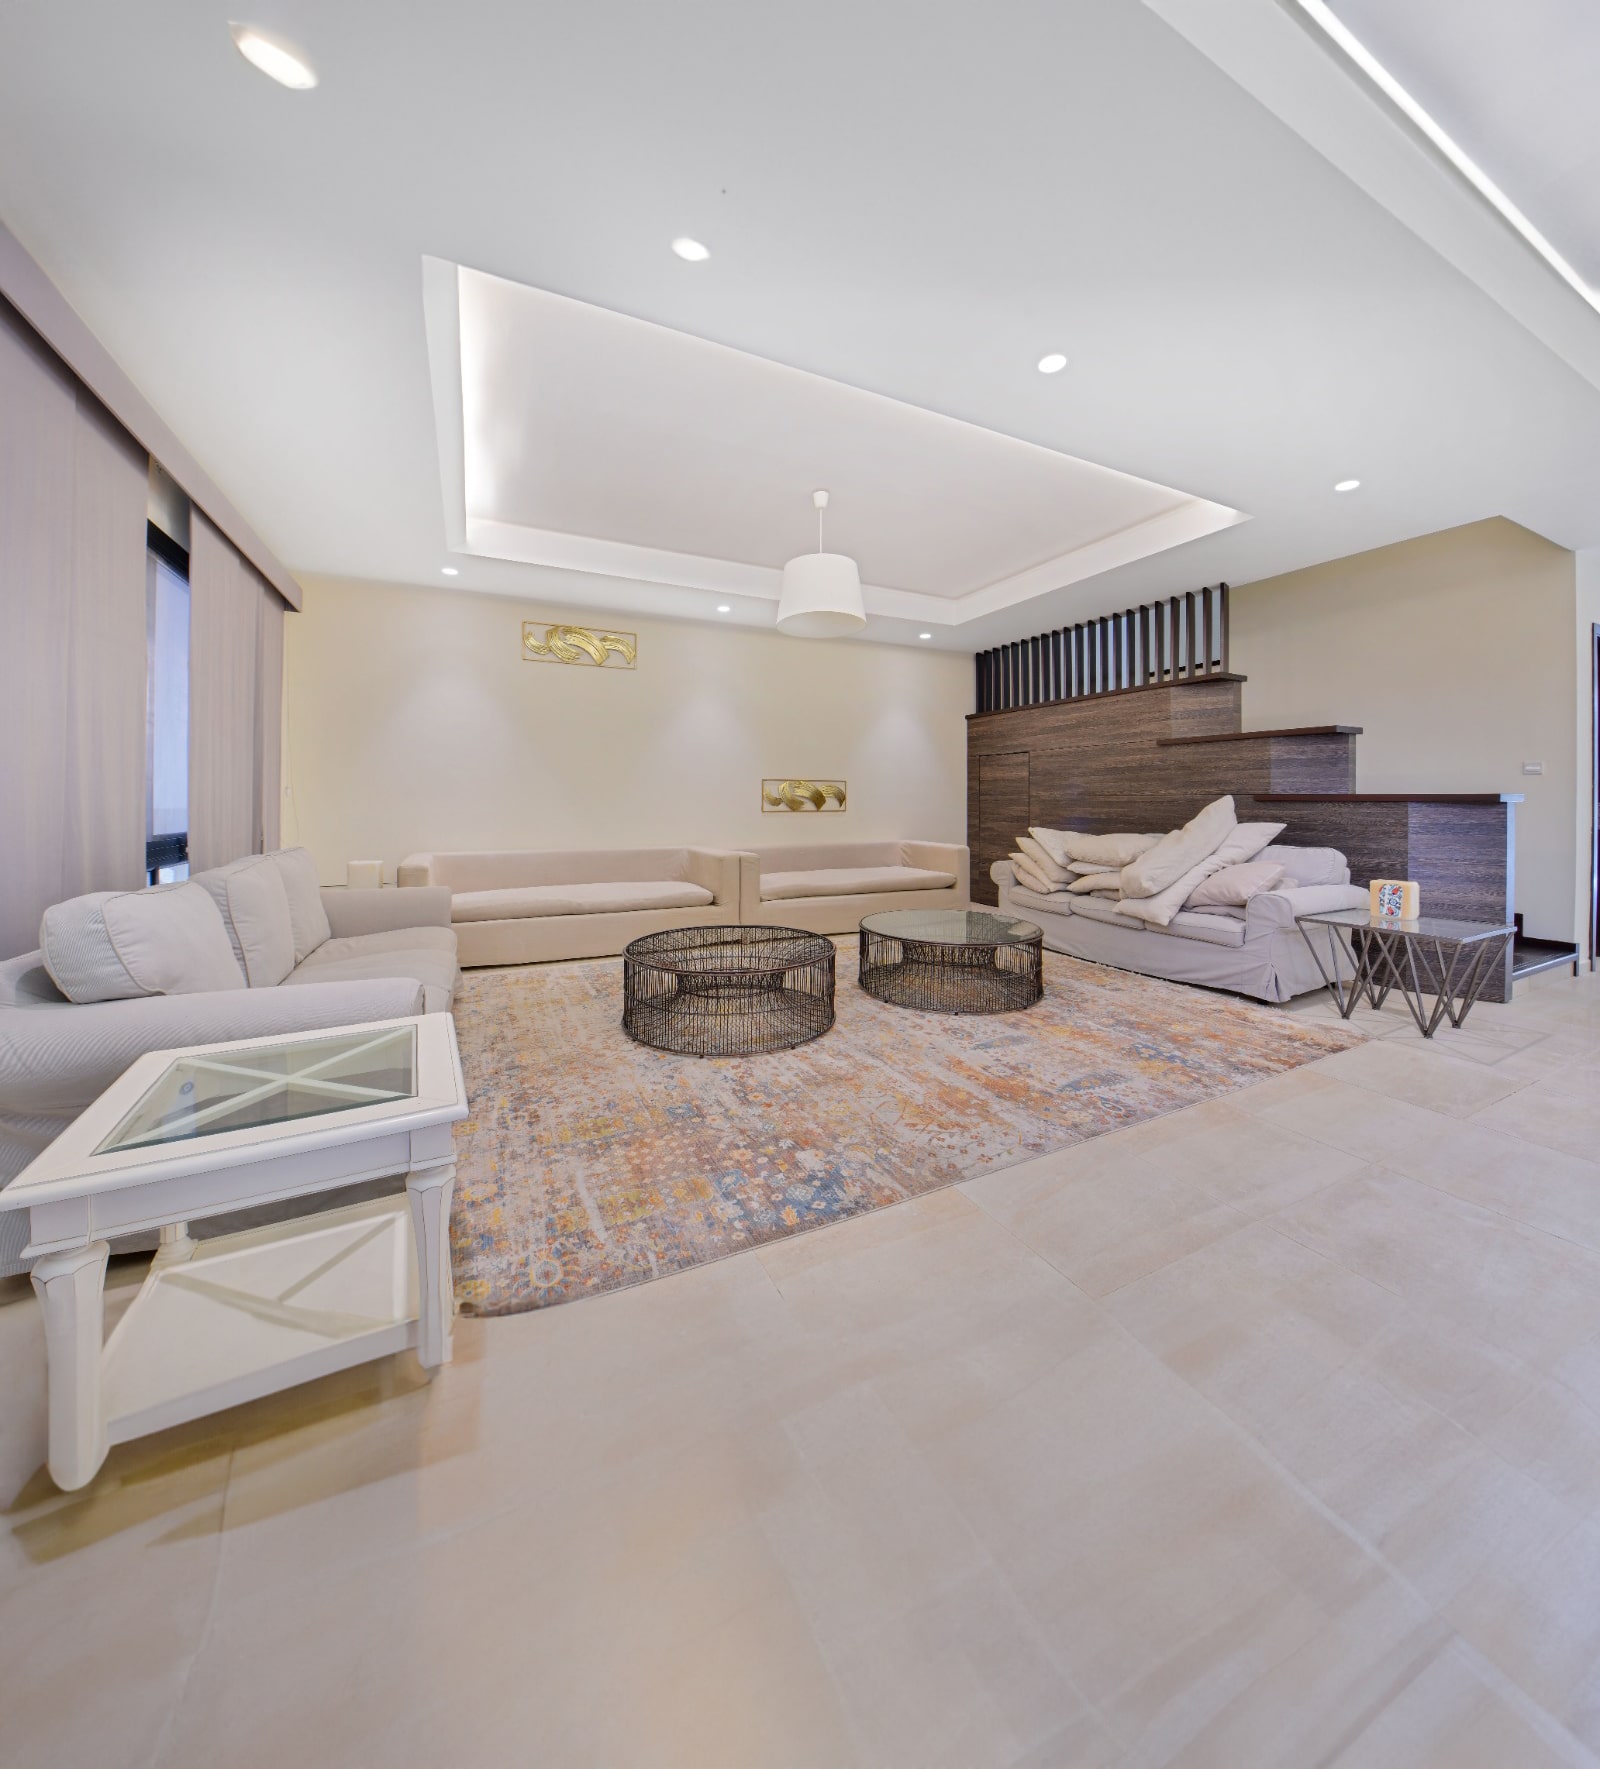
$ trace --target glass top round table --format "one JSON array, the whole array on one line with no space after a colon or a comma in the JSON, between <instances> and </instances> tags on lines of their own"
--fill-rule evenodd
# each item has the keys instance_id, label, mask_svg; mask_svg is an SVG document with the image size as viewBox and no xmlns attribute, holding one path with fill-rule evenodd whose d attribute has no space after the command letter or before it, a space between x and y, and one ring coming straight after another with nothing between
<instances>
[{"instance_id":1,"label":"glass top round table","mask_svg":"<svg viewBox=\"0 0 1600 1769\"><path fill-rule=\"evenodd\" d=\"M865 991L892 1005L924 1011L958 1014L989 1014L1029 1008L1042 998L1042 931L1036 924L981 909L929 909L890 910L864 917L859 930L859 983Z\"/></svg>"}]
</instances>

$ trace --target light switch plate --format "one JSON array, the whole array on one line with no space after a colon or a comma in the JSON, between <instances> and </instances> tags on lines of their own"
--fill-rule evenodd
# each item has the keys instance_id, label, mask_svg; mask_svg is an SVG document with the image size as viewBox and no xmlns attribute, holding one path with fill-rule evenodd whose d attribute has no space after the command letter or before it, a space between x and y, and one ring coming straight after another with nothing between
<instances>
[{"instance_id":1,"label":"light switch plate","mask_svg":"<svg viewBox=\"0 0 1600 1769\"><path fill-rule=\"evenodd\" d=\"M1542 776L1544 769L1543 761L1525 761L1522 765L1522 773L1526 776Z\"/></svg>"}]
</instances>

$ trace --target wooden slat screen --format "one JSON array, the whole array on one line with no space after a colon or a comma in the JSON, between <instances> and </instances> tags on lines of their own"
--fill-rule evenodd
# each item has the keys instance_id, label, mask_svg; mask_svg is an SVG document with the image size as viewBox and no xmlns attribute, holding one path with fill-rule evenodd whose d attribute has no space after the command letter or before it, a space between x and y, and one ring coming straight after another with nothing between
<instances>
[{"instance_id":1,"label":"wooden slat screen","mask_svg":"<svg viewBox=\"0 0 1600 1769\"><path fill-rule=\"evenodd\" d=\"M1228 673L1228 585L1207 587L981 652L976 655L977 710L980 714Z\"/></svg>"}]
</instances>

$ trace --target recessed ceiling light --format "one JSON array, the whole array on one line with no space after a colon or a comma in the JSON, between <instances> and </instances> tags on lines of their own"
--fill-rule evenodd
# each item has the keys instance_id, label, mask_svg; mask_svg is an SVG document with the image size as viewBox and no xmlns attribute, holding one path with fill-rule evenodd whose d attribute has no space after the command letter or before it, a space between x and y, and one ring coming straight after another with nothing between
<instances>
[{"instance_id":1,"label":"recessed ceiling light","mask_svg":"<svg viewBox=\"0 0 1600 1769\"><path fill-rule=\"evenodd\" d=\"M923 632L918 635L920 639L926 641L931 639L933 635L929 632Z\"/></svg>"},{"instance_id":2,"label":"recessed ceiling light","mask_svg":"<svg viewBox=\"0 0 1600 1769\"><path fill-rule=\"evenodd\" d=\"M299 56L246 24L232 23L230 29L233 40L240 53L256 68L281 85L294 90L307 90L315 87L318 82L316 72Z\"/></svg>"},{"instance_id":3,"label":"recessed ceiling light","mask_svg":"<svg viewBox=\"0 0 1600 1769\"><path fill-rule=\"evenodd\" d=\"M719 614L726 614L731 612L731 605L725 604L719 604L716 610Z\"/></svg>"},{"instance_id":4,"label":"recessed ceiling light","mask_svg":"<svg viewBox=\"0 0 1600 1769\"><path fill-rule=\"evenodd\" d=\"M710 250L697 240L686 236L680 236L672 241L671 250L683 260L696 263L706 261L710 256Z\"/></svg>"},{"instance_id":5,"label":"recessed ceiling light","mask_svg":"<svg viewBox=\"0 0 1600 1769\"><path fill-rule=\"evenodd\" d=\"M1351 478L1337 482L1333 489L1340 493L1352 491L1359 488L1361 482L1357 479Z\"/></svg>"},{"instance_id":6,"label":"recessed ceiling light","mask_svg":"<svg viewBox=\"0 0 1600 1769\"><path fill-rule=\"evenodd\" d=\"M1067 366L1068 358L1062 353L1050 353L1040 359L1037 366L1039 372L1045 374L1053 374L1059 372Z\"/></svg>"},{"instance_id":7,"label":"recessed ceiling light","mask_svg":"<svg viewBox=\"0 0 1600 1769\"><path fill-rule=\"evenodd\" d=\"M450 567L441 568L442 575L449 577L453 577L459 575L458 568Z\"/></svg>"}]
</instances>

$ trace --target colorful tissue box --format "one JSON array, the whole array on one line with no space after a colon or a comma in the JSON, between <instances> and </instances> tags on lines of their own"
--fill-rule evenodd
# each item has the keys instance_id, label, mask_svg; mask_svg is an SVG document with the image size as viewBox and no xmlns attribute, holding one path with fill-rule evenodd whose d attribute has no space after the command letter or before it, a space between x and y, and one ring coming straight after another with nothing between
<instances>
[{"instance_id":1,"label":"colorful tissue box","mask_svg":"<svg viewBox=\"0 0 1600 1769\"><path fill-rule=\"evenodd\" d=\"M1415 881L1375 880L1370 883L1370 909L1373 916L1394 920L1415 920L1419 914L1419 887Z\"/></svg>"}]
</instances>

